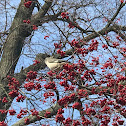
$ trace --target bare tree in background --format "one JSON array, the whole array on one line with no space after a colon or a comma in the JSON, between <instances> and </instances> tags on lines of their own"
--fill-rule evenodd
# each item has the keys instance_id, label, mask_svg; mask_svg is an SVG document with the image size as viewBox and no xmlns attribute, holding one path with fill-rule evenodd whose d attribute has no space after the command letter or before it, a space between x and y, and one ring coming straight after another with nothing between
<instances>
[{"instance_id":1,"label":"bare tree in background","mask_svg":"<svg viewBox=\"0 0 126 126\"><path fill-rule=\"evenodd\" d=\"M72 0L47 0L43 1L35 0L27 1L29 0L21 0L18 7L13 6L12 3L6 0L0 0L0 13L1 17L0 26L1 26L0 33L0 56L1 54L0 63L0 126L5 126L9 123L9 119L15 117L20 120L16 122L10 119L13 123L13 126L22 126L30 124L37 125L48 125L53 123L53 125L76 126L82 125L83 126L91 126L124 125L124 120L126 117L126 110L124 106L126 105L126 60L125 62L126 54L126 17L125 6L126 2L123 0L78 0L80 1ZM71 64L65 64L60 71L51 71L45 69L46 66L43 60L49 55L59 59L66 58L66 60L71 62ZM22 60L27 62L27 58L32 61L34 57L34 61L33 65L25 66L17 64L23 56L28 57ZM17 103L23 102L26 105L24 109L22 105L22 107L18 109L18 113L14 108L12 103L15 98ZM15 72L17 67L21 68L20 72ZM35 37L39 40L33 43L33 41ZM42 42L38 39L42 38L44 38ZM16 12L15 17L12 16Z\"/></svg>"}]
</instances>

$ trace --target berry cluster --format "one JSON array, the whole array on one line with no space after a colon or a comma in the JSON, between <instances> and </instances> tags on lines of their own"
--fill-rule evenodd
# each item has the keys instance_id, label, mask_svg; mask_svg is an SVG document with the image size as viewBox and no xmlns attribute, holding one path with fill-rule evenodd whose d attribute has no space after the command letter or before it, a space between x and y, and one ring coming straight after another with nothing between
<instances>
[{"instance_id":1,"label":"berry cluster","mask_svg":"<svg viewBox=\"0 0 126 126\"><path fill-rule=\"evenodd\" d=\"M75 93L71 94L70 96L66 96L59 100L58 102L60 106L66 106L68 102L69 103L74 102L76 98L76 97Z\"/></svg>"},{"instance_id":2,"label":"berry cluster","mask_svg":"<svg viewBox=\"0 0 126 126\"><path fill-rule=\"evenodd\" d=\"M50 91L49 92L45 92L43 95L45 98L46 99L50 97L50 96L54 96L54 93Z\"/></svg>"},{"instance_id":3,"label":"berry cluster","mask_svg":"<svg viewBox=\"0 0 126 126\"><path fill-rule=\"evenodd\" d=\"M74 28L75 27L71 21L68 26L70 28ZM75 21L75 23L76 23L76 22Z\"/></svg>"},{"instance_id":4,"label":"berry cluster","mask_svg":"<svg viewBox=\"0 0 126 126\"><path fill-rule=\"evenodd\" d=\"M27 77L26 81L36 79L37 75L37 72L35 71L30 71L27 73Z\"/></svg>"},{"instance_id":5,"label":"berry cluster","mask_svg":"<svg viewBox=\"0 0 126 126\"><path fill-rule=\"evenodd\" d=\"M33 65L39 64L40 62L41 61L34 60L34 64Z\"/></svg>"},{"instance_id":6,"label":"berry cluster","mask_svg":"<svg viewBox=\"0 0 126 126\"><path fill-rule=\"evenodd\" d=\"M56 89L56 85L54 81L52 83L51 80L48 84L44 85L44 87L46 90L49 89L54 89L55 90Z\"/></svg>"},{"instance_id":7,"label":"berry cluster","mask_svg":"<svg viewBox=\"0 0 126 126\"><path fill-rule=\"evenodd\" d=\"M71 120L69 116L68 118L63 121L63 124L66 126L71 126L72 122L72 118Z\"/></svg>"},{"instance_id":8,"label":"berry cluster","mask_svg":"<svg viewBox=\"0 0 126 126\"><path fill-rule=\"evenodd\" d=\"M29 122L30 122L28 118L25 119L25 124L29 124Z\"/></svg>"},{"instance_id":9,"label":"berry cluster","mask_svg":"<svg viewBox=\"0 0 126 126\"><path fill-rule=\"evenodd\" d=\"M10 115L15 115L16 112L13 108L12 110L8 110Z\"/></svg>"},{"instance_id":10,"label":"berry cluster","mask_svg":"<svg viewBox=\"0 0 126 126\"><path fill-rule=\"evenodd\" d=\"M80 110L82 107L82 106L79 102L75 102L72 107L72 108Z\"/></svg>"},{"instance_id":11,"label":"berry cluster","mask_svg":"<svg viewBox=\"0 0 126 126\"><path fill-rule=\"evenodd\" d=\"M32 3L32 1L27 1L29 2L25 2L24 5L26 8L30 8L30 7Z\"/></svg>"},{"instance_id":12,"label":"berry cluster","mask_svg":"<svg viewBox=\"0 0 126 126\"><path fill-rule=\"evenodd\" d=\"M61 43L57 44L59 43L54 43L55 49L60 48L61 48L62 44Z\"/></svg>"},{"instance_id":13,"label":"berry cluster","mask_svg":"<svg viewBox=\"0 0 126 126\"><path fill-rule=\"evenodd\" d=\"M16 102L18 102L22 101L22 103L25 99L26 98L22 95L21 95L16 98Z\"/></svg>"},{"instance_id":14,"label":"berry cluster","mask_svg":"<svg viewBox=\"0 0 126 126\"><path fill-rule=\"evenodd\" d=\"M46 114L45 112L44 117L46 117L46 118L50 116L51 112L46 111Z\"/></svg>"},{"instance_id":15,"label":"berry cluster","mask_svg":"<svg viewBox=\"0 0 126 126\"><path fill-rule=\"evenodd\" d=\"M81 48L79 47L81 47L79 41L77 41L74 39L70 42L68 43L73 47Z\"/></svg>"},{"instance_id":16,"label":"berry cluster","mask_svg":"<svg viewBox=\"0 0 126 126\"><path fill-rule=\"evenodd\" d=\"M7 125L3 120L1 123L0 121L0 126L7 126Z\"/></svg>"},{"instance_id":17,"label":"berry cluster","mask_svg":"<svg viewBox=\"0 0 126 126\"><path fill-rule=\"evenodd\" d=\"M69 13L67 12L63 12L62 11L61 16L64 20L65 17L65 19L69 19L69 15L68 17Z\"/></svg>"},{"instance_id":18,"label":"berry cluster","mask_svg":"<svg viewBox=\"0 0 126 126\"><path fill-rule=\"evenodd\" d=\"M59 54L63 57L65 54L65 52L59 49L57 50L57 54Z\"/></svg>"},{"instance_id":19,"label":"berry cluster","mask_svg":"<svg viewBox=\"0 0 126 126\"><path fill-rule=\"evenodd\" d=\"M27 20L23 20L24 23L30 24L31 23L29 19Z\"/></svg>"},{"instance_id":20,"label":"berry cluster","mask_svg":"<svg viewBox=\"0 0 126 126\"><path fill-rule=\"evenodd\" d=\"M8 93L10 97L14 97L13 98L19 95L19 92L18 92L20 85L18 81L17 82L16 78L13 78L9 76L7 76L9 89L11 89L13 90Z\"/></svg>"},{"instance_id":21,"label":"berry cluster","mask_svg":"<svg viewBox=\"0 0 126 126\"><path fill-rule=\"evenodd\" d=\"M88 49L90 52L94 50L97 50L99 42L98 44L98 41L93 39L92 42L88 48Z\"/></svg>"},{"instance_id":22,"label":"berry cluster","mask_svg":"<svg viewBox=\"0 0 126 126\"><path fill-rule=\"evenodd\" d=\"M19 114L17 114L17 118L20 118L18 119L22 118L22 115L26 115L27 114L27 110L25 110L21 109Z\"/></svg>"},{"instance_id":23,"label":"berry cluster","mask_svg":"<svg viewBox=\"0 0 126 126\"><path fill-rule=\"evenodd\" d=\"M91 124L91 121L90 121L83 116L82 117L82 124L83 126L87 126Z\"/></svg>"},{"instance_id":24,"label":"berry cluster","mask_svg":"<svg viewBox=\"0 0 126 126\"><path fill-rule=\"evenodd\" d=\"M108 49L108 47L105 43L104 45L103 43L102 48L107 49Z\"/></svg>"},{"instance_id":25,"label":"berry cluster","mask_svg":"<svg viewBox=\"0 0 126 126\"><path fill-rule=\"evenodd\" d=\"M39 118L39 112L37 110L33 109L29 110L31 111L32 115L37 117L39 120L40 116Z\"/></svg>"}]
</instances>

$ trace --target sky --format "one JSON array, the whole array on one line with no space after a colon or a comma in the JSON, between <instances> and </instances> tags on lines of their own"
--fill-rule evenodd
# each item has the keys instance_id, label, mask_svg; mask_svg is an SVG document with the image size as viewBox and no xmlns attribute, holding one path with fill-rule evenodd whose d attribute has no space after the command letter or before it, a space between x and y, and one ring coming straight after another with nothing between
<instances>
[{"instance_id":1,"label":"sky","mask_svg":"<svg viewBox=\"0 0 126 126\"><path fill-rule=\"evenodd\" d=\"M33 61L37 53L41 52L44 53L46 52L50 54L53 53L49 50L52 50L54 42L58 42L59 38L57 36L58 33L53 29L47 28L48 26L48 24L44 24L43 27L43 28L39 28L39 30L34 33L35 35L33 36L30 44L26 44L23 49L23 53L19 60L17 65L16 68L15 73L20 72L21 67L24 66L24 68L28 67L29 65L33 64ZM18 111L20 107L24 107L26 106L25 102L17 104L14 99L12 106L12 108L16 109ZM100 57L100 62L107 60L109 56L107 51L103 51L104 53L104 55ZM10 4L13 6L17 7L20 1L21 0L10 0ZM8 116L8 120L10 120L8 124L9 125L10 125L18 120L14 117L12 117ZM15 14L16 11L11 11L10 13L8 8L8 15L10 14L12 18L9 19L9 21L13 20L13 18ZM49 30L48 34L44 32L44 28L45 27ZM95 16L94 15L94 13L90 12L91 11L89 7L90 16L91 17ZM45 38L43 37L47 35L49 35L49 39L48 37L47 40L43 39ZM94 52L92 56L97 56L98 52ZM41 107L45 107L43 108L46 109L45 106L46 105L41 104ZM76 110L73 112L77 115L78 111ZM100 27L100 22L96 22L99 24L99 29ZM99 47L99 52L100 50L103 47ZM69 113L70 110L66 110L64 111L69 111L66 113ZM116 50L113 49L113 50L116 54ZM66 117L70 115L65 114ZM35 13L38 10L34 10ZM88 59L88 56L84 58ZM91 62L91 59L89 59L89 62ZM73 38L71 37L70 39L72 40ZM52 40L55 40L53 43ZM101 72L100 70L97 72ZM123 8L122 13L124 10ZM112 72L114 72L113 70ZM55 124L53 125L55 126ZM29 126L31 126L30 124ZM83 25L82 26L83 28Z\"/></svg>"}]
</instances>

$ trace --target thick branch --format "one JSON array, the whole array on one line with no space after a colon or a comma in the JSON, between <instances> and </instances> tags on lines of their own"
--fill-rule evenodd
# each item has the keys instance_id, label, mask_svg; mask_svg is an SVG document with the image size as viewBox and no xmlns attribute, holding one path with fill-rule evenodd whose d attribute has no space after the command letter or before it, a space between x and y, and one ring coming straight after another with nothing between
<instances>
[{"instance_id":1,"label":"thick branch","mask_svg":"<svg viewBox=\"0 0 126 126\"><path fill-rule=\"evenodd\" d=\"M32 6L31 4L30 8L26 8L24 5L24 0L21 0L21 3L20 3L15 16L12 24L10 28L10 30L5 43L4 44L3 53L0 64L0 84L2 84L5 89L4 91L1 87L0 90L0 98L3 99L1 98L5 97L9 90L7 87L7 83L6 78L8 74L13 74L17 63L21 53L22 49L23 45L24 47L24 42L25 38L29 36L32 32L34 30L30 28L32 27L28 27L28 25L23 23L23 20L31 19L32 14L34 7L34 2L32 2ZM48 1L50 0L47 0L43 6L44 10L43 13L41 12L38 13L41 14L36 17L44 17L44 16L48 10L51 5L52 2ZM6 105L6 108L5 107L1 101L0 105L0 109L7 109L10 107L11 103L11 102ZM1 116L1 113L0 116L0 121L2 121L4 120L6 116ZM38 19L36 18L35 18L34 21Z\"/></svg>"},{"instance_id":2,"label":"thick branch","mask_svg":"<svg viewBox=\"0 0 126 126\"><path fill-rule=\"evenodd\" d=\"M44 115L46 112L47 111L52 113L47 117L49 118L54 115L56 115L57 112L59 108L60 108L62 107L58 105L60 104L56 103L55 105L50 108L47 109L39 112L40 119L39 120L42 119L44 119ZM25 123L25 119L28 118L29 119L29 123L34 123L32 122L38 121L38 118L35 116L29 115L31 116L25 117L14 124L11 126L25 126L26 124Z\"/></svg>"},{"instance_id":3,"label":"thick branch","mask_svg":"<svg viewBox=\"0 0 126 126\"><path fill-rule=\"evenodd\" d=\"M25 117L14 124L11 126L25 126L26 124L25 123L25 119L28 118L29 119L29 123L33 123L42 119L45 119L44 114L47 112L45 111L51 112L49 116L46 118L49 118L54 115L56 115L59 108L65 108L63 106L59 106L59 105L57 102L55 105L45 110L39 112L40 119L39 119L35 116L30 115L26 117ZM99 88L101 87L96 87L95 92L94 94L98 94L101 90L107 89L106 93L103 94L107 95L105 94L110 94L110 90L111 88L106 87L102 87L102 89ZM92 86L91 88L87 89L87 93L88 95L92 95L92 91L91 90ZM77 97L76 97L75 101L79 98ZM78 95L77 91L75 94Z\"/></svg>"},{"instance_id":4,"label":"thick branch","mask_svg":"<svg viewBox=\"0 0 126 126\"><path fill-rule=\"evenodd\" d=\"M29 31L25 31L24 27L23 26L23 20L26 19L30 18L32 14L33 8L34 10L34 6L33 4L30 8L26 8L24 5L24 1L22 0L17 10L17 12L15 16L9 32L9 36L8 34L3 50L3 53L2 58L0 64L0 76L2 80L7 74L13 73L14 70L18 60L20 56L21 51L23 46L24 40L28 35L25 33Z\"/></svg>"},{"instance_id":5,"label":"thick branch","mask_svg":"<svg viewBox=\"0 0 126 126\"><path fill-rule=\"evenodd\" d=\"M34 24L38 26L40 23L42 19L47 12L50 7L52 4L53 0L46 0L44 5L43 6L36 15L32 16L31 19L32 24Z\"/></svg>"},{"instance_id":6,"label":"thick branch","mask_svg":"<svg viewBox=\"0 0 126 126\"><path fill-rule=\"evenodd\" d=\"M8 93L9 89L6 87L7 83L6 79L5 79L7 75L13 73L15 69L15 67L17 63L20 56L21 51L23 46L24 40L28 35L27 32L29 31L25 31L23 25L23 20L31 17L33 9L34 9L34 2L29 9L24 6L24 0L22 0L18 7L17 12L15 16L12 24L10 30L3 48L3 53L0 64L0 82L5 90L4 91L1 87L0 90L0 98L3 98ZM10 101L5 107L3 103L0 103L0 109L8 109L10 107L11 103ZM0 115L0 120L4 120L6 116L1 116L1 113Z\"/></svg>"}]
</instances>

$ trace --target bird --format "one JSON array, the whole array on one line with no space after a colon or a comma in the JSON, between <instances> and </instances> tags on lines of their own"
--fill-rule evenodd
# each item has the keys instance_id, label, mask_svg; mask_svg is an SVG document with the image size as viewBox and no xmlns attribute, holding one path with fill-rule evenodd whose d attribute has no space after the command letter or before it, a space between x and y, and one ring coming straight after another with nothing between
<instances>
[{"instance_id":1,"label":"bird","mask_svg":"<svg viewBox=\"0 0 126 126\"><path fill-rule=\"evenodd\" d=\"M45 59L45 63L48 67L50 70L55 71L59 70L63 68L63 65L68 64L66 63L70 63L65 60L59 59L57 59L52 57L48 57L46 58Z\"/></svg>"},{"instance_id":2,"label":"bird","mask_svg":"<svg viewBox=\"0 0 126 126\"><path fill-rule=\"evenodd\" d=\"M59 71L63 69L63 65L68 64L72 64L72 63L65 60L53 58L54 57L46 57L45 59L45 63L48 67L50 70L55 71ZM78 73L77 73L75 69L71 71L75 71L76 73L76 77L78 81L78 86L81 87L82 87L83 83L84 83L86 82L82 82L81 75ZM51 78L50 78L51 80L53 79Z\"/></svg>"}]
</instances>

